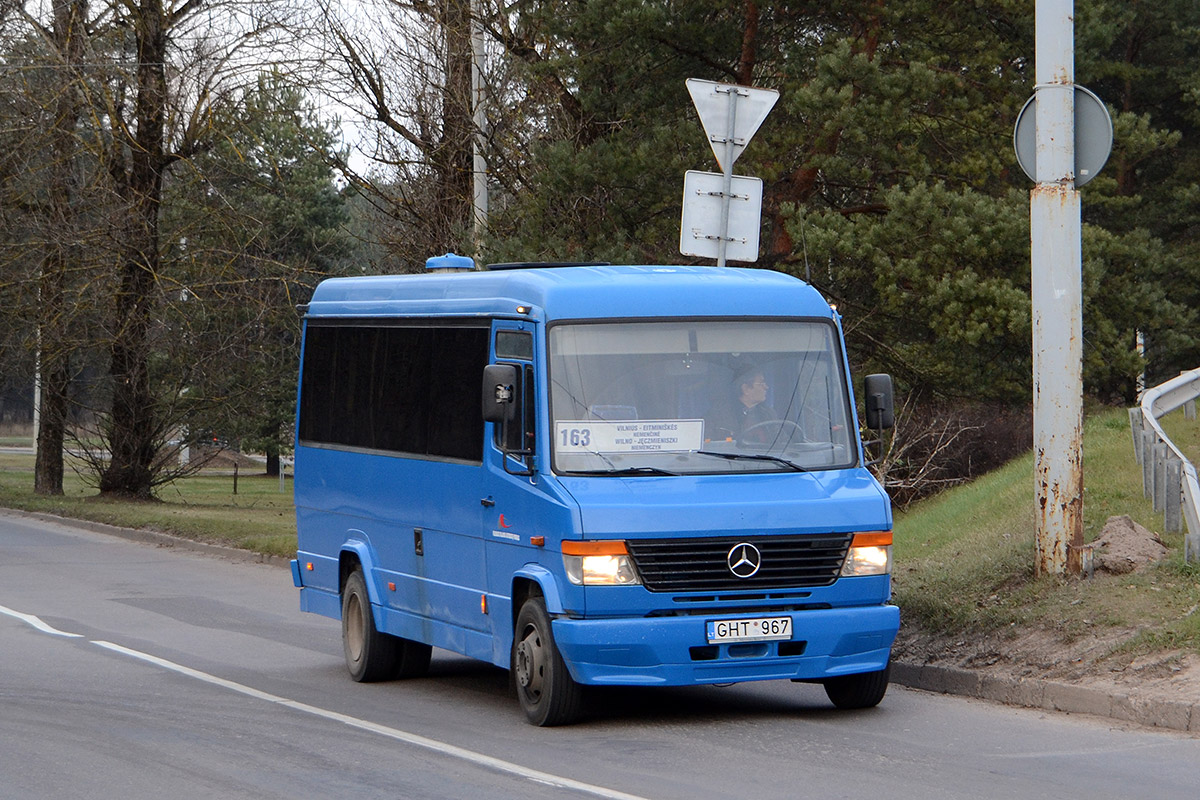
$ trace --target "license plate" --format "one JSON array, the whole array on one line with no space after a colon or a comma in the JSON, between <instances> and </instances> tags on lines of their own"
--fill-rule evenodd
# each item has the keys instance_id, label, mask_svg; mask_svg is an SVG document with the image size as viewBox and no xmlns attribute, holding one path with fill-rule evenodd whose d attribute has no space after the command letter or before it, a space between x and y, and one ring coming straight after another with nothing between
<instances>
[{"instance_id":1,"label":"license plate","mask_svg":"<svg viewBox=\"0 0 1200 800\"><path fill-rule=\"evenodd\" d=\"M738 642L787 640L792 637L792 618L786 617L765 617L707 621L707 640L709 644Z\"/></svg>"}]
</instances>

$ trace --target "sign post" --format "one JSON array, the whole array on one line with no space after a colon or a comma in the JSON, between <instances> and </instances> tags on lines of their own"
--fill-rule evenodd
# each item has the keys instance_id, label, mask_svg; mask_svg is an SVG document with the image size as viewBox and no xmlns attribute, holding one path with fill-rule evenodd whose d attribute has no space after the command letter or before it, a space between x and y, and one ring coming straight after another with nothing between
<instances>
[{"instance_id":1,"label":"sign post","mask_svg":"<svg viewBox=\"0 0 1200 800\"><path fill-rule=\"evenodd\" d=\"M696 178L713 174L689 172L685 182L681 228L680 251L685 255L716 258L718 266L724 266L730 254L730 244L742 244L734 260L757 261L761 204L761 180L758 184L756 207L752 221L734 207L735 202L752 200L752 195L743 190L740 196L737 184L751 179L733 175L733 165L778 99L778 91L739 86L689 78L686 83L715 156L722 169L720 187L714 191L708 178ZM754 250L750 253L746 246L752 241Z\"/></svg>"},{"instance_id":2,"label":"sign post","mask_svg":"<svg viewBox=\"0 0 1200 800\"><path fill-rule=\"evenodd\" d=\"M737 101L739 93L736 87L718 87L713 90L719 94L723 92L728 96L727 115L728 125L723 144L724 158L718 157L718 163L722 166L723 172L721 221L718 245L717 266L725 266L729 231L729 222L732 188L733 162L736 158L734 151L734 128L736 120ZM716 140L709 136L715 154L716 148Z\"/></svg>"}]
</instances>

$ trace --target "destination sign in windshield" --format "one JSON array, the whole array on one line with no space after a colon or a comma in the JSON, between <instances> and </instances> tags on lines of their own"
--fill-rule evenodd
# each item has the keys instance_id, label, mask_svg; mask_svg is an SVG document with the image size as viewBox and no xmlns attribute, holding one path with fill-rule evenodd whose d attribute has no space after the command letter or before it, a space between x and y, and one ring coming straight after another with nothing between
<instances>
[{"instance_id":1,"label":"destination sign in windshield","mask_svg":"<svg viewBox=\"0 0 1200 800\"><path fill-rule=\"evenodd\" d=\"M555 442L559 454L592 453L618 454L648 452L678 452L701 449L703 442L703 420L690 420L571 421L556 422Z\"/></svg>"}]
</instances>

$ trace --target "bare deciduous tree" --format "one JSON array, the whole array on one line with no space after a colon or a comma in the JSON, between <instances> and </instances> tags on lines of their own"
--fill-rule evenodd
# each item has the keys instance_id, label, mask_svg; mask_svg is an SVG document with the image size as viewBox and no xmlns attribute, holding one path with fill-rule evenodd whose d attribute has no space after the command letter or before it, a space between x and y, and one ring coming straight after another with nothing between
<instances>
[{"instance_id":1,"label":"bare deciduous tree","mask_svg":"<svg viewBox=\"0 0 1200 800\"><path fill-rule=\"evenodd\" d=\"M90 278L93 265L102 259L103 245L97 242L96 198L105 192L103 175L98 177L97 132L85 126L92 78L88 41L88 5L86 0L57 0L45 8L45 21L29 13L23 4L10 4L0 21L8 37L4 82L6 147L5 213L0 234L4 272L15 299L7 318L25 325L26 339L39 373L39 420L34 490L43 494L61 494L63 478L63 444L69 408L69 393L73 371L83 349L80 334L95 306L81 299L80 292Z\"/></svg>"},{"instance_id":2,"label":"bare deciduous tree","mask_svg":"<svg viewBox=\"0 0 1200 800\"><path fill-rule=\"evenodd\" d=\"M16 211L4 231L5 263L21 268L5 272L25 291L32 323L39 329L43 396L37 479L38 491L61 491L62 456L72 356L88 348L68 338L86 326L92 351L105 351L107 379L94 382L88 396L99 439L81 436L102 493L143 498L172 471L165 466L183 428L187 379L207 361L203 354L178 352L187 348L187 317L171 311L183 285L174 265L174 243L163 239L161 225L164 186L175 166L188 160L219 135L212 127L212 107L256 82L268 47L277 58L285 46L283 21L291 10L284 2L251 4L206 0L106 0L55 0L46 8L14 2L1 8L0 22L24 38L21 66L40 67L27 73L40 81L21 90L25 110L13 110L25 160L14 168L21 184L13 189ZM102 201L81 203L81 186L91 181Z\"/></svg>"},{"instance_id":3,"label":"bare deciduous tree","mask_svg":"<svg viewBox=\"0 0 1200 800\"><path fill-rule=\"evenodd\" d=\"M371 160L370 168L344 162L340 165L393 227L383 235L387 246L398 255L399 269L416 269L428 255L450 250L469 251L472 198L472 139L470 0L368 0L350 10L327 0L319 0L326 75L322 88L357 117L356 124L364 140L360 146Z\"/></svg>"},{"instance_id":4,"label":"bare deciduous tree","mask_svg":"<svg viewBox=\"0 0 1200 800\"><path fill-rule=\"evenodd\" d=\"M963 484L1027 451L1031 443L1032 421L1028 410L1014 410L995 403L977 403L931 398L912 393L907 395L897 410L895 430L883 441L881 456L873 468L897 506L903 508L915 501L956 485Z\"/></svg>"}]
</instances>

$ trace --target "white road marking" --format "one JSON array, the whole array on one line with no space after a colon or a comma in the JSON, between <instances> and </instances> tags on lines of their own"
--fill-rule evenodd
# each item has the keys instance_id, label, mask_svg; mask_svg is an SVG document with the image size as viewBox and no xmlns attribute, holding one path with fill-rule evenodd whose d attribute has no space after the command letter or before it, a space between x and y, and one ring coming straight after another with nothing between
<instances>
[{"instance_id":1,"label":"white road marking","mask_svg":"<svg viewBox=\"0 0 1200 800\"><path fill-rule=\"evenodd\" d=\"M268 693L154 656L109 642L93 640L93 644L106 649L237 693L326 719L474 764L544 784L611 800L647 800L642 797L544 772L415 734ZM13 612L14 617L26 618Z\"/></svg>"},{"instance_id":2,"label":"white road marking","mask_svg":"<svg viewBox=\"0 0 1200 800\"><path fill-rule=\"evenodd\" d=\"M551 774L425 737L265 692L148 654L106 641L92 640L91 643L103 648L237 693L333 721L444 755L544 784L611 800L646 800L646 798ZM79 634L62 631L49 625L36 616L20 612L0 605L0 613L23 622L44 633L65 638L86 638Z\"/></svg>"},{"instance_id":3,"label":"white road marking","mask_svg":"<svg viewBox=\"0 0 1200 800\"><path fill-rule=\"evenodd\" d=\"M65 632L54 628L35 616L22 613L0 605L0 613L22 621L38 630L48 634L68 638L84 638L79 634Z\"/></svg>"}]
</instances>

